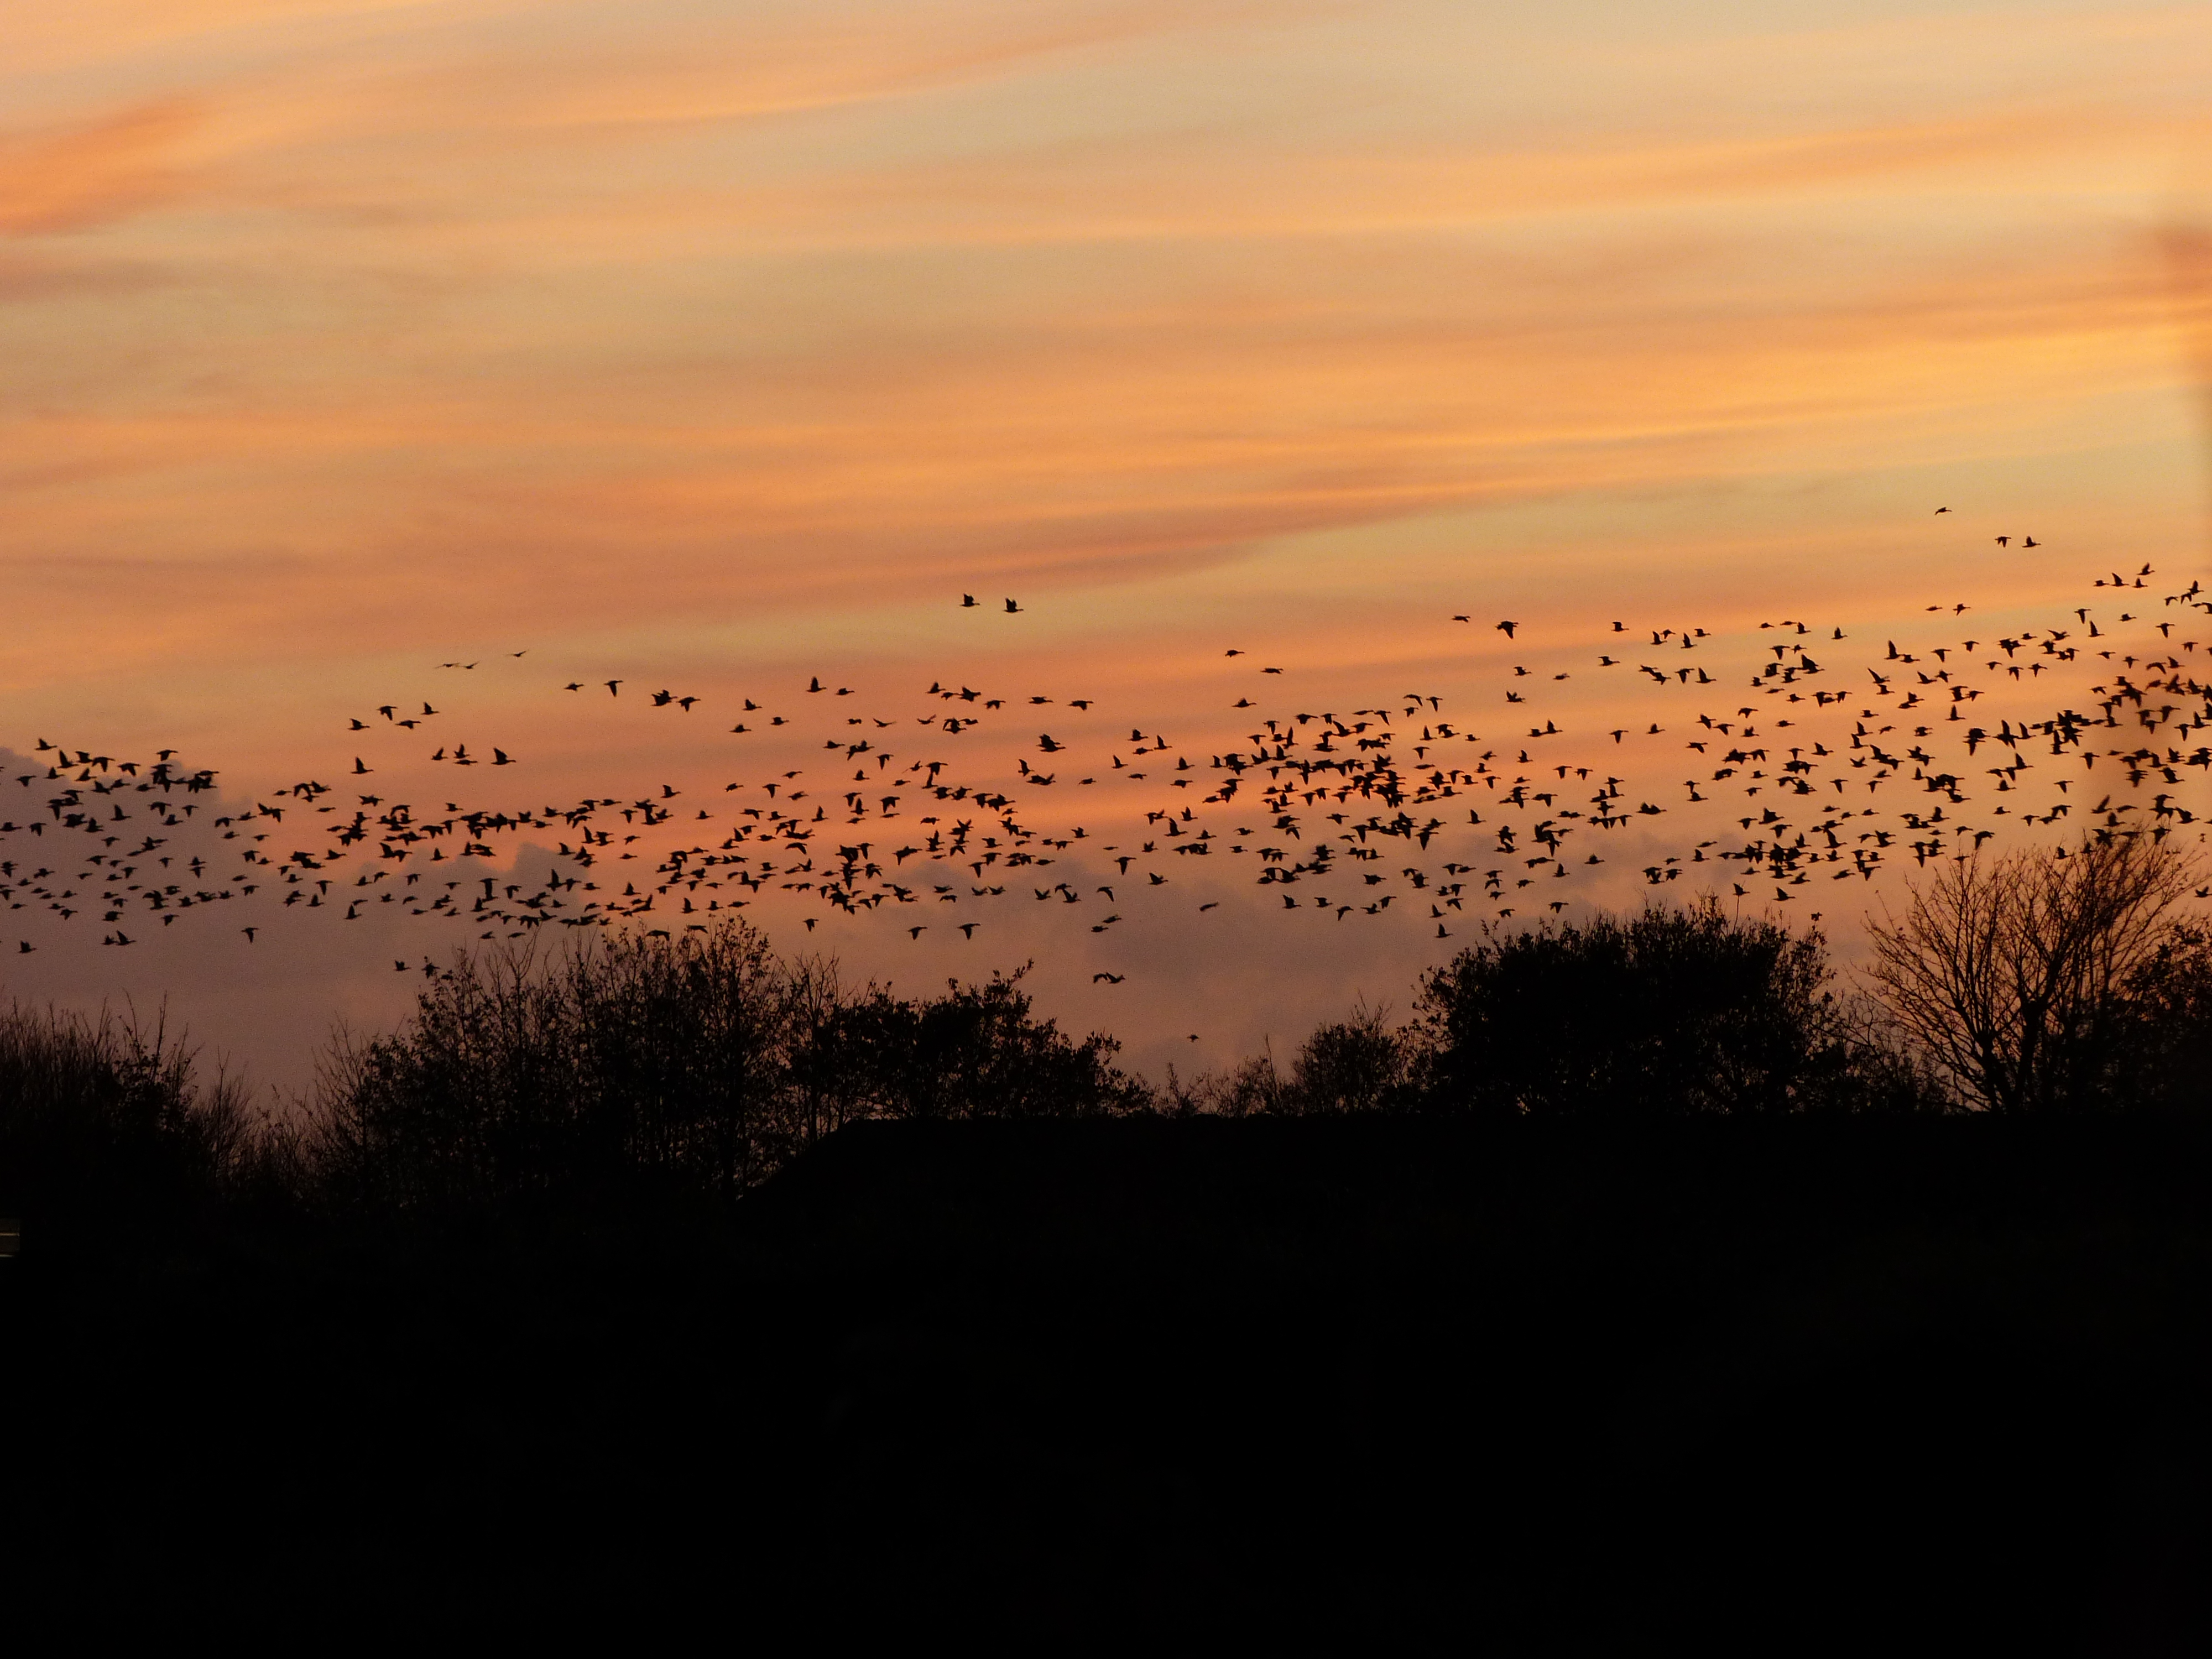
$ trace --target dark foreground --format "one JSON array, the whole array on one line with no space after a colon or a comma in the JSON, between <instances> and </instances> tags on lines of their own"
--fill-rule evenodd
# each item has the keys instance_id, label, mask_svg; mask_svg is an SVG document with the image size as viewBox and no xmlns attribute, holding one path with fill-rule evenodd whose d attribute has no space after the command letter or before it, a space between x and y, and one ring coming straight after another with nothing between
<instances>
[{"instance_id":1,"label":"dark foreground","mask_svg":"<svg viewBox=\"0 0 2212 1659\"><path fill-rule=\"evenodd\" d=\"M1771 1653L1949 1643L1985 1652L2205 1653L2212 1489L2212 1160L2203 1135L2154 1125L1974 1121L1702 1122L1634 1131L1341 1120L863 1126L837 1136L722 1222L622 1203L432 1231L247 1218L107 1249L79 1238L0 1264L9 1573L17 1615L323 1637L380 1625L416 1632L711 1620L727 1639L894 1622L1065 1643L1096 1634L1437 1642L1504 1654L1698 1647Z\"/></svg>"}]
</instances>

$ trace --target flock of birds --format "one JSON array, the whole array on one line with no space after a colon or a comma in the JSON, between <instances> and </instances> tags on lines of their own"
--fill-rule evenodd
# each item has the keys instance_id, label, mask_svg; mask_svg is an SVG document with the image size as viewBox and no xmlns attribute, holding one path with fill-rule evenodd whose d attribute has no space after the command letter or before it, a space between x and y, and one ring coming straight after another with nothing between
<instances>
[{"instance_id":1,"label":"flock of birds","mask_svg":"<svg viewBox=\"0 0 2212 1659\"><path fill-rule=\"evenodd\" d=\"M118 949L201 913L227 913L251 942L276 908L356 921L385 908L493 940L550 927L627 927L667 935L756 905L874 917L917 939L933 928L973 939L999 905L1049 906L1101 937L1164 904L1213 912L1242 881L1267 909L1334 921L1414 915L1425 938L1455 939L1468 923L1562 913L1594 886L1692 884L1820 920L1818 881L1860 881L2035 832L2166 836L2200 821L2181 799L2187 772L2212 773L2212 689L2200 682L2192 623L2212 611L2201 584L2161 593L2148 567L2098 577L2089 602L2033 626L1973 627L1964 603L1927 605L1940 637L1871 648L1836 625L1774 620L1732 639L1703 628L1612 623L1594 646L1537 640L1516 620L1496 620L1506 660L1486 708L1448 712L1443 694L1413 690L1335 712L1237 698L1226 736L1096 735L1092 697L996 695L940 680L901 707L856 708L857 690L815 678L775 708L746 696L715 740L808 744L812 763L755 771L704 801L676 784L567 802L422 805L363 787L387 766L364 757L243 801L167 750L143 762L38 738L32 767L0 780L0 905L52 922L95 924ZM350 718L348 733L402 734L452 768L520 766L507 749L438 738L448 716L429 699L410 696ZM557 688L689 716L709 699L612 678ZM1256 692L1285 668L1243 663ZM556 848L526 874L520 846ZM429 955L396 971L442 972ZM1121 789L1127 806L1081 792Z\"/></svg>"}]
</instances>

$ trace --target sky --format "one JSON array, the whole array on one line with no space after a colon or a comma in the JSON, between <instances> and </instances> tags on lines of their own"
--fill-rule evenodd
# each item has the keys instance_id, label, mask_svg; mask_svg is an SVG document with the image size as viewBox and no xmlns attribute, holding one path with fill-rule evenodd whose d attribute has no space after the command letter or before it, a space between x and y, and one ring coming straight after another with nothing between
<instances>
[{"instance_id":1,"label":"sky","mask_svg":"<svg viewBox=\"0 0 2212 1659\"><path fill-rule=\"evenodd\" d=\"M763 782L869 720L950 708L922 688L972 685L1014 705L947 750L956 769L1026 783L1038 738L1099 766L1125 728L1212 758L1264 713L1375 708L1409 690L1477 720L1520 666L1583 674L1613 624L1695 626L1762 650L1757 623L1783 617L1844 628L1855 642L1905 630L1929 605L2027 617L2145 562L2186 579L2206 567L2212 16L2202 5L1435 3L1432 0L0 0L0 748L46 764L40 741L210 767L231 809L368 765L375 787L464 793L375 709L422 702L542 804ZM1052 901L963 936L936 913L910 936L896 903L801 928L796 897L748 900L774 939L921 990L1035 957L1041 1006L1075 1028L1119 1030L1155 1074L1296 1037L1360 997L1403 1008L1414 977L1466 935L1423 927L1289 934L1248 871L1214 909L1139 912L1091 891L1110 860L1059 849L1089 915L1128 910L1119 933L1048 925ZM333 1019L388 1025L405 1012L408 971L465 940L373 915L374 928L191 920L101 946L30 905L0 919L0 992L80 1006L128 998L173 1013L258 1079L296 1087ZM1127 850L1166 780L1062 804L1072 777L1023 799L1037 831ZM1602 732L1636 703L1602 681L1571 708ZM729 730L756 701L789 730Z\"/></svg>"}]
</instances>

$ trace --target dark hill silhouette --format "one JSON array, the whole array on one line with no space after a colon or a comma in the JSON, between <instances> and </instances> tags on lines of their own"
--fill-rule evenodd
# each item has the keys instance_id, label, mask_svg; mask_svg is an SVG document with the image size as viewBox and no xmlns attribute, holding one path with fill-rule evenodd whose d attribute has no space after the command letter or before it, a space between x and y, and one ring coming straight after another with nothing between
<instances>
[{"instance_id":1,"label":"dark hill silhouette","mask_svg":"<svg viewBox=\"0 0 2212 1659\"><path fill-rule=\"evenodd\" d=\"M841 1130L731 1213L507 1214L468 1235L312 1218L124 1262L25 1255L3 1281L18 1502L41 1519L18 1559L80 1611L450 1621L498 1629L616 1611L645 1622L710 1610L739 1627L1052 1630L1463 1642L1502 1651L1576 1652L1682 1643L1733 1651L1863 1650L1904 1627L1974 1650L2163 1652L2202 1630L2206 1321L2212 1261L2202 1133L2160 1121L1957 1118L1459 1122L1369 1116L1305 1120L866 1122Z\"/></svg>"},{"instance_id":2,"label":"dark hill silhouette","mask_svg":"<svg viewBox=\"0 0 2212 1659\"><path fill-rule=\"evenodd\" d=\"M904 1538L890 1593L944 1607L1124 1604L1366 1638L1422 1636L1509 1650L1593 1651L1674 1638L1741 1650L1857 1650L1904 1625L1980 1650L2062 1652L2181 1612L2204 1589L2159 1577L2208 1540L2172 1498L2209 1474L2197 1408L2212 1258L2198 1201L2206 1143L2179 1130L1966 1121L1451 1124L1366 1118L1290 1121L855 1127L762 1194L752 1237L824 1288L864 1296L871 1316L846 1342L827 1450L849 1509Z\"/></svg>"},{"instance_id":3,"label":"dark hill silhouette","mask_svg":"<svg viewBox=\"0 0 2212 1659\"><path fill-rule=\"evenodd\" d=\"M1394 1029L1374 1010L1313 1034L1291 1064L1154 1091L1115 1069L1111 1037L1062 1034L1008 977L907 1000L777 957L744 927L464 961L426 983L410 1025L336 1050L325 1091L300 1120L258 1120L161 1030L15 1010L0 1026L0 1213L22 1218L22 1255L0 1263L0 1398L21 1544L7 1559L19 1619L517 1632L596 1618L825 1642L872 1628L1034 1641L1038 1632L1574 1654L1626 1650L1852 1652L1915 1643L2020 1653L2195 1653L2204 1647L2212 1343L2212 1128L2203 1115L2206 942L2140 906L2079 1019L2012 1024L2095 1088L2056 1109L1960 1109L1972 1097L1865 1006L1838 1005L1818 939L1699 908L1486 937L1427 981L1419 1020Z\"/></svg>"}]
</instances>

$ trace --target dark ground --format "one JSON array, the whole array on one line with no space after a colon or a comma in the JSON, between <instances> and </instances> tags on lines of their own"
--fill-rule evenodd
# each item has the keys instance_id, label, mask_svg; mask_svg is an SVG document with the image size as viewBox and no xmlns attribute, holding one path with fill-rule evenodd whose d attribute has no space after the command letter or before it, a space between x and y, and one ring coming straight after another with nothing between
<instances>
[{"instance_id":1,"label":"dark ground","mask_svg":"<svg viewBox=\"0 0 2212 1659\"><path fill-rule=\"evenodd\" d=\"M324 1637L378 1624L419 1632L711 1619L732 1638L878 1623L1069 1642L1091 1634L1411 1643L1508 1653L1927 1648L2008 1653L2212 1653L2205 1569L2212 1552L2212 1140L2154 1123L1967 1121L1699 1121L1636 1130L1344 1120L864 1126L844 1132L720 1222L632 1204L435 1233L230 1217L41 1243L35 1215L0 1282L10 1615Z\"/></svg>"}]
</instances>

